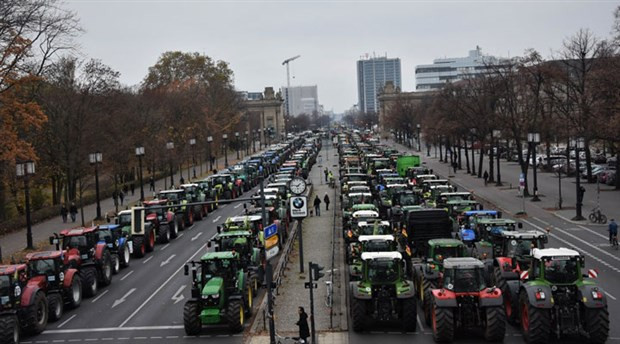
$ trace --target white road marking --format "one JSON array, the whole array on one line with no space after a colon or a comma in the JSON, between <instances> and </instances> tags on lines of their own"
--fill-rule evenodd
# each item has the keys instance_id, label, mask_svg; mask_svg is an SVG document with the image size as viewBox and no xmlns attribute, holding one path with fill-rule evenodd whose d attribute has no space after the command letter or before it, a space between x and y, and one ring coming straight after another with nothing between
<instances>
[{"instance_id":1,"label":"white road marking","mask_svg":"<svg viewBox=\"0 0 620 344\"><path fill-rule=\"evenodd\" d=\"M132 270L127 273L121 278L120 279L121 281L128 277L130 275L135 271Z\"/></svg>"},{"instance_id":2,"label":"white road marking","mask_svg":"<svg viewBox=\"0 0 620 344\"><path fill-rule=\"evenodd\" d=\"M240 206L244 204L242 203L240 203L234 206L235 210L236 209L240 207Z\"/></svg>"},{"instance_id":3,"label":"white road marking","mask_svg":"<svg viewBox=\"0 0 620 344\"><path fill-rule=\"evenodd\" d=\"M221 216L219 216L215 218L212 222L215 223L220 220Z\"/></svg>"},{"instance_id":4,"label":"white road marking","mask_svg":"<svg viewBox=\"0 0 620 344\"><path fill-rule=\"evenodd\" d=\"M420 319L419 314L418 315L417 313L416 318L419 328L419 332L422 331L424 331L424 328Z\"/></svg>"},{"instance_id":5,"label":"white road marking","mask_svg":"<svg viewBox=\"0 0 620 344\"><path fill-rule=\"evenodd\" d=\"M156 295L162 289L174 278L177 273L183 269L184 265L183 263L176 271L172 273L166 281L157 289L130 315L126 319L119 327L123 327L125 325L137 314L141 311L144 306L150 302ZM188 260L192 259L207 246L203 244ZM183 328L183 326L179 326L179 328Z\"/></svg>"},{"instance_id":6,"label":"white road marking","mask_svg":"<svg viewBox=\"0 0 620 344\"><path fill-rule=\"evenodd\" d=\"M177 237L178 238L182 237L184 234L185 233L179 233Z\"/></svg>"},{"instance_id":7,"label":"white road marking","mask_svg":"<svg viewBox=\"0 0 620 344\"><path fill-rule=\"evenodd\" d=\"M614 300L614 301L618 299L607 292L605 291L604 293L610 298Z\"/></svg>"},{"instance_id":8,"label":"white road marking","mask_svg":"<svg viewBox=\"0 0 620 344\"><path fill-rule=\"evenodd\" d=\"M169 243L165 245L159 250L161 251L165 250L170 244Z\"/></svg>"},{"instance_id":9,"label":"white road marking","mask_svg":"<svg viewBox=\"0 0 620 344\"><path fill-rule=\"evenodd\" d=\"M57 326L57 328L61 328L74 318L78 315L76 314L73 315L69 318Z\"/></svg>"},{"instance_id":10,"label":"white road marking","mask_svg":"<svg viewBox=\"0 0 620 344\"><path fill-rule=\"evenodd\" d=\"M176 255L177 254L172 254L168 259L162 262L161 261L160 267L162 267L168 264Z\"/></svg>"},{"instance_id":11,"label":"white road marking","mask_svg":"<svg viewBox=\"0 0 620 344\"><path fill-rule=\"evenodd\" d=\"M143 261L143 264L145 264L153 258L152 254L151 256Z\"/></svg>"},{"instance_id":12,"label":"white road marking","mask_svg":"<svg viewBox=\"0 0 620 344\"><path fill-rule=\"evenodd\" d=\"M182 285L172 297L171 299L174 300L174 304L176 304L181 301L185 298L182 292L186 286L187 285Z\"/></svg>"},{"instance_id":13,"label":"white road marking","mask_svg":"<svg viewBox=\"0 0 620 344\"><path fill-rule=\"evenodd\" d=\"M223 204L219 206L221 207L219 208L224 208L229 204Z\"/></svg>"},{"instance_id":14,"label":"white road marking","mask_svg":"<svg viewBox=\"0 0 620 344\"><path fill-rule=\"evenodd\" d=\"M122 297L119 299L115 300L112 306L112 308L114 308L119 305L125 302L127 297L128 297L137 290L135 289L137 288L132 288Z\"/></svg>"},{"instance_id":15,"label":"white road marking","mask_svg":"<svg viewBox=\"0 0 620 344\"><path fill-rule=\"evenodd\" d=\"M591 229L581 225L578 225L578 227L579 227L586 230L587 231L604 239L609 240L609 237L605 235L599 233Z\"/></svg>"},{"instance_id":16,"label":"white road marking","mask_svg":"<svg viewBox=\"0 0 620 344\"><path fill-rule=\"evenodd\" d=\"M108 290L106 290L104 291L91 301L91 303L95 303L97 301L102 297L110 291Z\"/></svg>"},{"instance_id":17,"label":"white road marking","mask_svg":"<svg viewBox=\"0 0 620 344\"><path fill-rule=\"evenodd\" d=\"M193 237L192 236L191 241L194 241L204 233L200 232L196 234L197 235Z\"/></svg>"}]
</instances>

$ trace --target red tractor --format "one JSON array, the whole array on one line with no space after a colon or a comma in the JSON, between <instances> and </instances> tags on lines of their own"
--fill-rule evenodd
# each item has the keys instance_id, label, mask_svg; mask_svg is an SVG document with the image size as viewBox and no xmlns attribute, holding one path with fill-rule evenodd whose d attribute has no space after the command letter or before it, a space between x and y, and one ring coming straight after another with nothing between
<instances>
[{"instance_id":1,"label":"red tractor","mask_svg":"<svg viewBox=\"0 0 620 344\"><path fill-rule=\"evenodd\" d=\"M152 200L144 203L146 216L145 221L149 223L154 227L153 230L156 234L159 242L164 244L177 237L179 229L184 229L184 224L182 218L177 219L177 215L168 208L160 208L148 209L152 207L166 206L167 200L161 200Z\"/></svg>"},{"instance_id":2,"label":"red tractor","mask_svg":"<svg viewBox=\"0 0 620 344\"><path fill-rule=\"evenodd\" d=\"M49 317L51 321L58 321L62 316L65 305L71 308L76 308L81 304L82 298L82 286L78 270L64 263L63 251L46 251L42 252L29 253L26 257L30 279L29 283L36 281L37 285L46 293L49 309Z\"/></svg>"},{"instance_id":3,"label":"red tractor","mask_svg":"<svg viewBox=\"0 0 620 344\"><path fill-rule=\"evenodd\" d=\"M20 264L18 265L0 265L0 343L8 343L15 344L19 343L20 333L33 334L40 334L45 328L48 321L48 301L39 279L28 279L26 264Z\"/></svg>"},{"instance_id":4,"label":"red tractor","mask_svg":"<svg viewBox=\"0 0 620 344\"><path fill-rule=\"evenodd\" d=\"M68 265L77 269L83 286L85 287L84 293L87 297L91 297L97 294L99 283L105 286L111 284L113 267L112 257L106 243L99 241L98 225L91 227L87 227L63 230L60 235L56 234L50 238L50 244L55 244L58 251L61 244L64 251L64 264Z\"/></svg>"}]
</instances>

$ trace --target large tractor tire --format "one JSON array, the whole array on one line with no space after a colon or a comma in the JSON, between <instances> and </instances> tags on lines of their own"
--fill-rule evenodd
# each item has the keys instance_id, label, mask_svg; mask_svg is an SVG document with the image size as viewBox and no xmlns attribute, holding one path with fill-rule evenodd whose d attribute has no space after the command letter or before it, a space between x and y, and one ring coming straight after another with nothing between
<instances>
[{"instance_id":1,"label":"large tractor tire","mask_svg":"<svg viewBox=\"0 0 620 344\"><path fill-rule=\"evenodd\" d=\"M245 299L246 297L245 308L245 314L248 318L252 316L253 308L253 303L254 293L253 288L251 283L247 283L246 288L246 292Z\"/></svg>"},{"instance_id":2,"label":"large tractor tire","mask_svg":"<svg viewBox=\"0 0 620 344\"><path fill-rule=\"evenodd\" d=\"M425 293L422 304L422 306L424 313L425 322L427 326L431 326L432 322L432 313L431 315L433 305L432 300L432 294L430 290L427 290Z\"/></svg>"},{"instance_id":3,"label":"large tractor tire","mask_svg":"<svg viewBox=\"0 0 620 344\"><path fill-rule=\"evenodd\" d=\"M200 311L199 304L194 301L187 301L184 306L183 317L184 323L184 327L186 334L191 336L195 335L199 335L202 329L202 326L200 318Z\"/></svg>"},{"instance_id":4,"label":"large tractor tire","mask_svg":"<svg viewBox=\"0 0 620 344\"><path fill-rule=\"evenodd\" d=\"M168 225L161 225L158 227L157 234L159 243L164 244L165 244L169 243L171 238L170 229Z\"/></svg>"},{"instance_id":5,"label":"large tractor tire","mask_svg":"<svg viewBox=\"0 0 620 344\"><path fill-rule=\"evenodd\" d=\"M401 324L404 331L409 332L415 332L417 325L417 306L415 297L410 298L402 300Z\"/></svg>"},{"instance_id":6,"label":"large tractor tire","mask_svg":"<svg viewBox=\"0 0 620 344\"><path fill-rule=\"evenodd\" d=\"M144 236L134 236L133 239L133 253L135 257L140 258L144 257L146 253L146 242L145 244Z\"/></svg>"},{"instance_id":7,"label":"large tractor tire","mask_svg":"<svg viewBox=\"0 0 620 344\"><path fill-rule=\"evenodd\" d=\"M20 329L18 320L16 316L9 314L5 314L7 315L0 316L0 344L18 344L20 340Z\"/></svg>"},{"instance_id":8,"label":"large tractor tire","mask_svg":"<svg viewBox=\"0 0 620 344\"><path fill-rule=\"evenodd\" d=\"M201 221L203 218L203 214L202 209L198 211L195 216L195 220L197 221Z\"/></svg>"},{"instance_id":9,"label":"large tractor tire","mask_svg":"<svg viewBox=\"0 0 620 344\"><path fill-rule=\"evenodd\" d=\"M156 234L152 227L151 229L150 228L147 232L147 234L145 237L147 238L146 245L146 250L147 252L151 252L155 250L154 249L156 241Z\"/></svg>"},{"instance_id":10,"label":"large tractor tire","mask_svg":"<svg viewBox=\"0 0 620 344\"><path fill-rule=\"evenodd\" d=\"M192 226L194 223L194 214L192 210L190 209L191 210L187 210L187 213L185 217L185 226L188 227Z\"/></svg>"},{"instance_id":11,"label":"large tractor tire","mask_svg":"<svg viewBox=\"0 0 620 344\"><path fill-rule=\"evenodd\" d=\"M603 308L598 308L586 309L585 314L585 329L589 336L589 342L598 344L599 343L604 343L607 341L609 334L609 313L606 306Z\"/></svg>"},{"instance_id":12,"label":"large tractor tire","mask_svg":"<svg viewBox=\"0 0 620 344\"><path fill-rule=\"evenodd\" d=\"M496 342L503 341L505 336L506 328L506 316L503 307L487 307L486 310L486 326L484 334L485 340L490 341Z\"/></svg>"},{"instance_id":13,"label":"large tractor tire","mask_svg":"<svg viewBox=\"0 0 620 344\"><path fill-rule=\"evenodd\" d=\"M127 245L127 241L121 250L119 257L120 259L120 264L122 267L126 267L130 265L129 264L131 256L128 244Z\"/></svg>"},{"instance_id":14,"label":"large tractor tire","mask_svg":"<svg viewBox=\"0 0 620 344\"><path fill-rule=\"evenodd\" d=\"M243 305L243 300L230 300L226 312L226 318L228 322L229 329L234 333L238 333L243 331L245 312Z\"/></svg>"},{"instance_id":15,"label":"large tractor tire","mask_svg":"<svg viewBox=\"0 0 620 344\"><path fill-rule=\"evenodd\" d=\"M104 286L110 285L112 282L113 267L113 263L111 255L109 251L105 250L103 254L103 256L100 268L101 278L101 284Z\"/></svg>"},{"instance_id":16,"label":"large tractor tire","mask_svg":"<svg viewBox=\"0 0 620 344\"><path fill-rule=\"evenodd\" d=\"M520 295L519 301L521 324L521 328L524 340L528 343L532 344L541 343L546 343L549 341L551 334L551 316L550 309L537 308L531 305L527 296L527 293L523 291Z\"/></svg>"},{"instance_id":17,"label":"large tractor tire","mask_svg":"<svg viewBox=\"0 0 620 344\"><path fill-rule=\"evenodd\" d=\"M81 269L80 273L81 283L84 288L84 293L86 297L92 297L97 294L98 289L98 285L97 272L95 266L85 267L85 268Z\"/></svg>"},{"instance_id":18,"label":"large tractor tire","mask_svg":"<svg viewBox=\"0 0 620 344\"><path fill-rule=\"evenodd\" d=\"M179 213L177 213L176 220L176 225L178 230L180 231L184 231L185 229L185 222L183 218L183 215Z\"/></svg>"},{"instance_id":19,"label":"large tractor tire","mask_svg":"<svg viewBox=\"0 0 620 344\"><path fill-rule=\"evenodd\" d=\"M73 280L72 280L70 289L66 291L67 301L69 307L73 309L79 307L82 301L83 295L82 285L81 280L78 275L73 275Z\"/></svg>"},{"instance_id":20,"label":"large tractor tire","mask_svg":"<svg viewBox=\"0 0 620 344\"><path fill-rule=\"evenodd\" d=\"M44 331L48 321L49 311L47 298L42 291L38 291L35 295L32 304L30 305L23 311L21 325L24 333L33 334L38 334Z\"/></svg>"},{"instance_id":21,"label":"large tractor tire","mask_svg":"<svg viewBox=\"0 0 620 344\"><path fill-rule=\"evenodd\" d=\"M500 266L495 266L494 269L494 276L493 281L495 286L501 290L503 291L507 288L507 284L506 280L502 277L501 270Z\"/></svg>"},{"instance_id":22,"label":"large tractor tire","mask_svg":"<svg viewBox=\"0 0 620 344\"><path fill-rule=\"evenodd\" d=\"M114 254L111 256L112 262L112 271L114 275L118 274L120 270L120 258L118 254Z\"/></svg>"},{"instance_id":23,"label":"large tractor tire","mask_svg":"<svg viewBox=\"0 0 620 344\"><path fill-rule=\"evenodd\" d=\"M454 316L453 309L449 308L439 307L433 304L432 319L432 323L433 337L436 342L452 342L454 338Z\"/></svg>"},{"instance_id":24,"label":"large tractor tire","mask_svg":"<svg viewBox=\"0 0 620 344\"><path fill-rule=\"evenodd\" d=\"M178 228L176 224L176 221L173 221L168 223L168 226L170 230L170 235L172 239L174 239L178 237Z\"/></svg>"},{"instance_id":25,"label":"large tractor tire","mask_svg":"<svg viewBox=\"0 0 620 344\"><path fill-rule=\"evenodd\" d=\"M58 293L52 293L48 295L49 321L53 322L57 321L61 318L64 311L64 302L62 296Z\"/></svg>"},{"instance_id":26,"label":"large tractor tire","mask_svg":"<svg viewBox=\"0 0 620 344\"><path fill-rule=\"evenodd\" d=\"M351 317L353 325L353 329L355 332L359 332L363 331L366 324L366 303L364 300L360 300L355 298L351 298Z\"/></svg>"}]
</instances>

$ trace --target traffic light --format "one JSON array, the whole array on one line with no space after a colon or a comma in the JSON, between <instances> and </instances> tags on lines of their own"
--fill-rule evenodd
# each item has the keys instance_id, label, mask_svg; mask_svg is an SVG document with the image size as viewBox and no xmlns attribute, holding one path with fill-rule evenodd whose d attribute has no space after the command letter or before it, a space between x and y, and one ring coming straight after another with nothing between
<instances>
[{"instance_id":1,"label":"traffic light","mask_svg":"<svg viewBox=\"0 0 620 344\"><path fill-rule=\"evenodd\" d=\"M314 263L310 266L312 267L313 280L317 280L321 278L325 275L322 271L324 270L324 267L316 263Z\"/></svg>"}]
</instances>

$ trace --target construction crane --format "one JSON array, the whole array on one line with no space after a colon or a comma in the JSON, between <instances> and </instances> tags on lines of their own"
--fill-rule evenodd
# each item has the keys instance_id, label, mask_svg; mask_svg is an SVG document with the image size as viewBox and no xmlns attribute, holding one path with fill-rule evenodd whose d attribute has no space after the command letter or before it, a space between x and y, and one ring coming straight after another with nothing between
<instances>
[{"instance_id":1,"label":"construction crane","mask_svg":"<svg viewBox=\"0 0 620 344\"><path fill-rule=\"evenodd\" d=\"M300 56L301 55L297 55L293 57L287 59L282 62L282 65L286 65L287 77L287 88L291 87L290 86L290 79L289 64L290 62L295 60L299 58Z\"/></svg>"}]
</instances>

